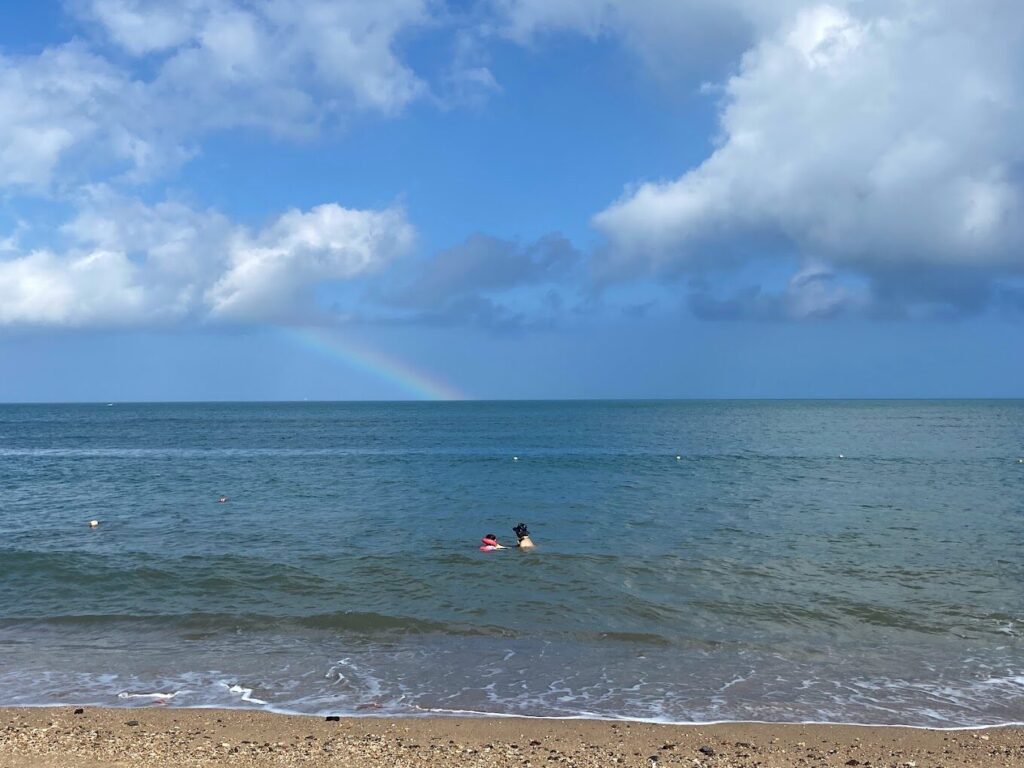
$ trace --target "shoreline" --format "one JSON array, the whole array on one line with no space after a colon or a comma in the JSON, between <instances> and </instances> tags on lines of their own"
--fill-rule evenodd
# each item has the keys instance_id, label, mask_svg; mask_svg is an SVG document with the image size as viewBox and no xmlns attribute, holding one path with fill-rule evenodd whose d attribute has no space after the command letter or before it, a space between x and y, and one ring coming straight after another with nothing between
<instances>
[{"instance_id":1,"label":"shoreline","mask_svg":"<svg viewBox=\"0 0 1024 768\"><path fill-rule=\"evenodd\" d=\"M327 720L324 716L279 714L256 710L157 707L37 707L0 708L0 764L6 768L93 768L97 766L154 766L177 762L192 766L235 765L446 766L644 766L763 766L897 766L905 768L1024 765L1024 727L1018 725L949 730L898 726L814 724L732 723L673 725L618 720L433 716L396 717L370 714Z\"/></svg>"},{"instance_id":2,"label":"shoreline","mask_svg":"<svg viewBox=\"0 0 1024 768\"><path fill-rule=\"evenodd\" d=\"M148 694L139 697L149 699L149 703L123 704L76 704L60 703L0 705L0 714L21 710L48 710L59 711L80 709L111 712L129 712L139 710L161 710L183 712L259 713L277 717L323 720L327 717L336 717L345 720L387 719L397 722L427 720L516 720L546 722L592 722L688 728L722 726L811 727L830 727L932 731L946 733L983 731L998 729L1024 729L1024 720L972 725L919 725L904 723L887 723L844 721L796 721L742 720L679 721L596 715L536 715L478 711L433 709L414 712L388 712L369 705L363 711L333 713L326 711L312 713L265 707L226 706L221 704L180 706L166 703L170 699Z\"/></svg>"}]
</instances>

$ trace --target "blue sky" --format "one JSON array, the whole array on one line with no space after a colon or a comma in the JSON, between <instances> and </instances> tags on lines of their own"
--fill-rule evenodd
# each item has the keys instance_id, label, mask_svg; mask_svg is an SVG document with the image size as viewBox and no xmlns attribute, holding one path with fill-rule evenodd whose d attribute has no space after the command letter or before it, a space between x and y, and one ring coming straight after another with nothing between
<instances>
[{"instance_id":1,"label":"blue sky","mask_svg":"<svg viewBox=\"0 0 1024 768\"><path fill-rule=\"evenodd\" d=\"M378 0L56 0L6 8L0 31L0 401L625 397L1019 397L1024 395L1024 148L1024 11L1011 2L935 2L692 0Z\"/></svg>"}]
</instances>

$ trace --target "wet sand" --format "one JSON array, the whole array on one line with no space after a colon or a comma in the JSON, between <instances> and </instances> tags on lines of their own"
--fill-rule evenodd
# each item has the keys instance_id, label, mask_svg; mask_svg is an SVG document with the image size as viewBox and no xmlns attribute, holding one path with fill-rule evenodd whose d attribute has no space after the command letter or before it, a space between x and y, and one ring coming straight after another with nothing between
<instances>
[{"instance_id":1,"label":"wet sand","mask_svg":"<svg viewBox=\"0 0 1024 768\"><path fill-rule=\"evenodd\" d=\"M344 718L337 720L241 711L152 708L137 709L59 708L0 709L0 768L35 768L151 766L427 766L514 766L525 768L576 766L719 767L845 766L919 768L966 766L1024 767L1024 727L964 731L939 731L884 727L730 724L707 726L672 726L619 722L478 718Z\"/></svg>"}]
</instances>

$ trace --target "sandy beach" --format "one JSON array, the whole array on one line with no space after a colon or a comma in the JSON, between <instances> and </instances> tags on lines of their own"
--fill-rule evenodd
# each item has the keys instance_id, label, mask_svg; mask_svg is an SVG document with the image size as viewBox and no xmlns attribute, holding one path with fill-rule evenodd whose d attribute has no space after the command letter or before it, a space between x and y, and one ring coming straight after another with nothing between
<instances>
[{"instance_id":1,"label":"sandy beach","mask_svg":"<svg viewBox=\"0 0 1024 768\"><path fill-rule=\"evenodd\" d=\"M1024 728L953 731L851 726L735 724L704 726L675 726L620 722L486 718L425 718L421 719L301 717L242 711L167 709L22 708L0 710L0 766L7 768L97 768L101 766L233 765L242 766L482 766L580 766L722 766L847 766L917 768L1024 765Z\"/></svg>"}]
</instances>

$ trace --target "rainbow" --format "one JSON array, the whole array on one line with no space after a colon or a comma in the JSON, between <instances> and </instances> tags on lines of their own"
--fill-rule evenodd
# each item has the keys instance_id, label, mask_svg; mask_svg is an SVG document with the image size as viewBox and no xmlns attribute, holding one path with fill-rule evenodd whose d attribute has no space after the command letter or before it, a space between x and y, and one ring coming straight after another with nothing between
<instances>
[{"instance_id":1,"label":"rainbow","mask_svg":"<svg viewBox=\"0 0 1024 768\"><path fill-rule=\"evenodd\" d=\"M407 362L357 343L325 328L280 328L281 333L301 346L330 359L337 360L352 368L363 371L397 386L417 399L428 400L462 400L467 396L454 386L438 379L428 372L414 367Z\"/></svg>"}]
</instances>

